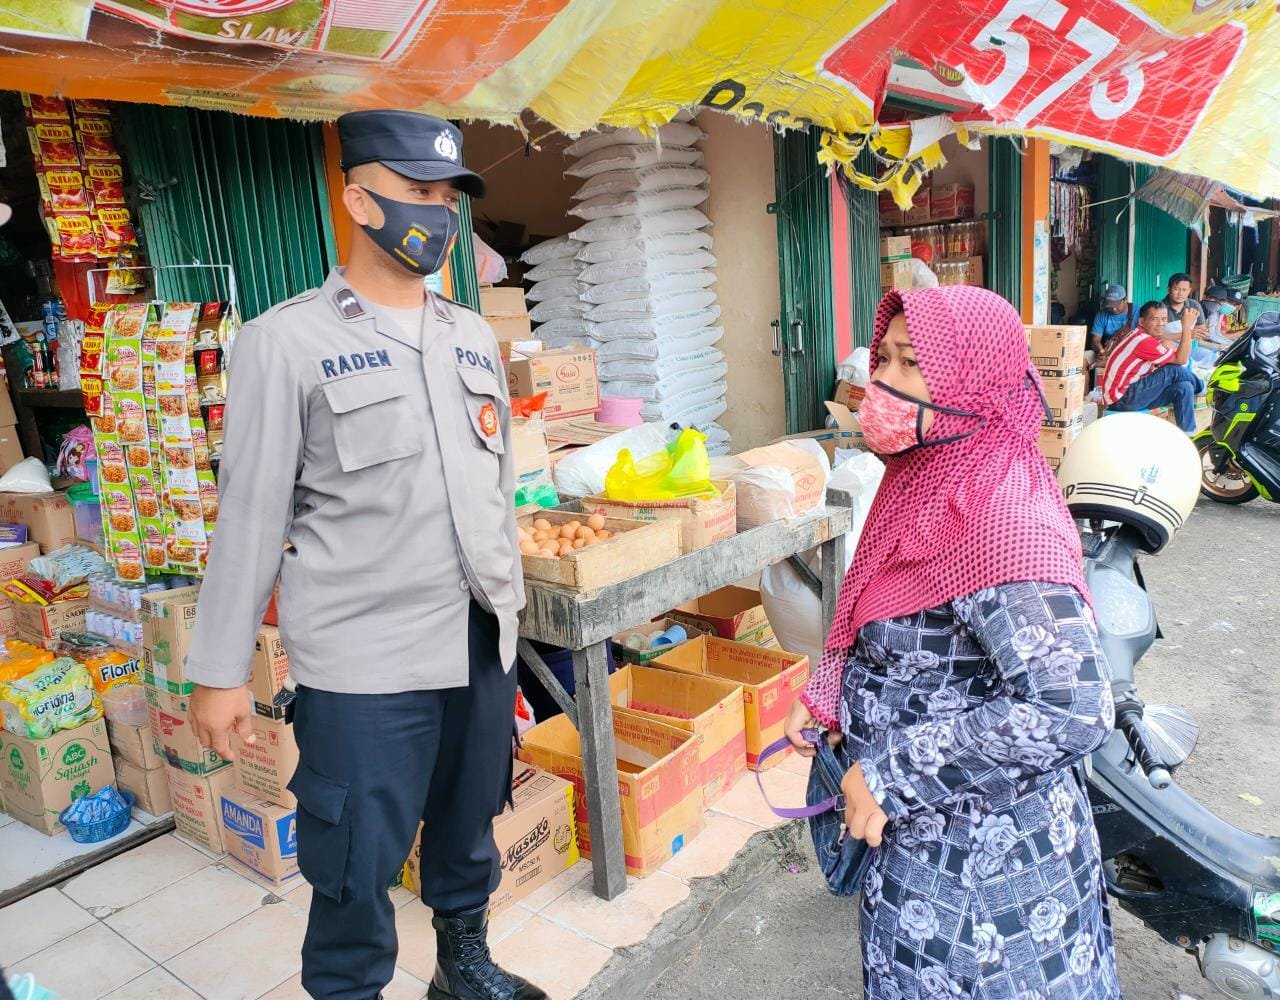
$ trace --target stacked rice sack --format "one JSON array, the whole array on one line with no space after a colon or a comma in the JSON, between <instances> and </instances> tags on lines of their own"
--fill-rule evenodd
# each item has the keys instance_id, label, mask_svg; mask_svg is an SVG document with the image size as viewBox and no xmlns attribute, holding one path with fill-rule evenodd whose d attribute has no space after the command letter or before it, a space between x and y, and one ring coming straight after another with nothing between
<instances>
[{"instance_id":1,"label":"stacked rice sack","mask_svg":"<svg viewBox=\"0 0 1280 1000\"><path fill-rule=\"evenodd\" d=\"M694 123L673 122L647 137L632 128L590 134L571 145L566 153L575 160L565 175L583 179L570 212L585 223L566 237L533 248L532 255L555 243L559 253L576 244L575 260L581 267L571 278L568 263L554 277L539 264L531 274L537 282L529 297L545 282L569 280L546 289L568 293L575 282L582 312L572 317L566 304L539 329L536 334L551 346L584 341L596 350L602 396L643 399L642 416L646 421L694 426L707 433L712 454L728 453L729 434L715 421L725 410L727 364L718 344L723 335L715 293L710 220L701 209L709 194L702 153L695 146L704 136ZM534 315L549 298L543 298L530 312Z\"/></svg>"},{"instance_id":2,"label":"stacked rice sack","mask_svg":"<svg viewBox=\"0 0 1280 1000\"><path fill-rule=\"evenodd\" d=\"M579 278L584 265L576 259L584 244L565 236L543 242L524 253L520 260L531 267L524 279L533 283L525 293L531 321L539 325L535 332L551 349L576 344L585 344L594 348L596 344L589 337L584 315L589 307L580 299L583 286Z\"/></svg>"}]
</instances>

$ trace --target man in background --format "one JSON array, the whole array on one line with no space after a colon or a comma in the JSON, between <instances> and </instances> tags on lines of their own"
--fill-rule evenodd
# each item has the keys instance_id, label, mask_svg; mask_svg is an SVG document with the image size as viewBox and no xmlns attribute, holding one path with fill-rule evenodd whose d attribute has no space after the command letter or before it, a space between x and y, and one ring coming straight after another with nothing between
<instances>
[{"instance_id":1,"label":"man in background","mask_svg":"<svg viewBox=\"0 0 1280 1000\"><path fill-rule=\"evenodd\" d=\"M1138 309L1129 302L1127 291L1122 285L1108 283L1105 287L1099 309L1095 316L1090 329L1089 349L1086 353L1086 361L1090 368L1098 368L1102 366L1106 349L1116 336L1129 332L1138 325Z\"/></svg>"},{"instance_id":2,"label":"man in background","mask_svg":"<svg viewBox=\"0 0 1280 1000\"><path fill-rule=\"evenodd\" d=\"M1179 427L1188 434L1195 431L1194 400L1200 386L1199 379L1186 367L1193 339L1193 327L1185 326L1176 349L1170 347L1164 337L1169 324L1169 311L1165 303L1152 300L1142 306L1137 327L1115 341L1109 350L1100 382L1104 402L1108 409L1123 412L1148 410L1164 406L1172 407Z\"/></svg>"}]
</instances>

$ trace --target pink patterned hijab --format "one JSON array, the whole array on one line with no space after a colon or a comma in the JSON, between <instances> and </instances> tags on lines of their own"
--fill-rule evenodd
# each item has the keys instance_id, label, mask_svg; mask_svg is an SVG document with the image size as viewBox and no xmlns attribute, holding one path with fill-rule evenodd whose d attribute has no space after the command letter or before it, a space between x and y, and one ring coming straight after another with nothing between
<instances>
[{"instance_id":1,"label":"pink patterned hijab","mask_svg":"<svg viewBox=\"0 0 1280 1000\"><path fill-rule=\"evenodd\" d=\"M830 728L838 725L840 686L844 665L861 627L869 622L914 614L986 588L1009 582L1032 581L1071 585L1087 598L1079 537L1052 473L1036 447L1043 415L1039 376L1031 365L1023 324L1012 305L993 292L965 285L887 293L877 311L870 372L874 380L878 347L893 316L903 311L914 351L934 404L976 415L981 419L937 412L926 442L978 430L959 441L922 447L889 460L840 595L821 663L805 690L803 700L817 720Z\"/></svg>"}]
</instances>

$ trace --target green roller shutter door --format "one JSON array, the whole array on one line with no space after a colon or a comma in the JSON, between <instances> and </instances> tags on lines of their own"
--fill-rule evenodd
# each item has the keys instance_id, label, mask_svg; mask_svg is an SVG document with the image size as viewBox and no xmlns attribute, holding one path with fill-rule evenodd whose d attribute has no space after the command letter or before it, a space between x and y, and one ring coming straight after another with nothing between
<instances>
[{"instance_id":1,"label":"green roller shutter door","mask_svg":"<svg viewBox=\"0 0 1280 1000\"><path fill-rule=\"evenodd\" d=\"M1165 212L1136 198L1133 205L1135 212L1132 301L1139 305L1149 300L1164 298L1171 275L1188 270L1188 231L1185 225ZM1157 168L1137 163L1135 169L1135 190L1155 173Z\"/></svg>"},{"instance_id":2,"label":"green roller shutter door","mask_svg":"<svg viewBox=\"0 0 1280 1000\"><path fill-rule=\"evenodd\" d=\"M1004 297L1020 310L1022 305L1022 154L1014 139L993 136L989 142L989 184L990 204L988 234L988 287Z\"/></svg>"},{"instance_id":3,"label":"green roller shutter door","mask_svg":"<svg viewBox=\"0 0 1280 1000\"><path fill-rule=\"evenodd\" d=\"M881 297L879 261L879 199L877 193L858 186L840 174L839 178L848 216L848 258L850 262L852 342L854 346L870 346L874 333L875 314ZM869 151L864 150L855 162L856 169L865 176L874 176L879 168Z\"/></svg>"},{"instance_id":4,"label":"green roller shutter door","mask_svg":"<svg viewBox=\"0 0 1280 1000\"><path fill-rule=\"evenodd\" d=\"M138 191L139 212L149 264L229 264L235 272L241 314L248 320L281 301L322 283L337 257L324 170L323 141L319 126L188 109L129 104L117 106L130 173ZM227 292L207 271L157 271L157 294L170 300L223 298Z\"/></svg>"}]
</instances>

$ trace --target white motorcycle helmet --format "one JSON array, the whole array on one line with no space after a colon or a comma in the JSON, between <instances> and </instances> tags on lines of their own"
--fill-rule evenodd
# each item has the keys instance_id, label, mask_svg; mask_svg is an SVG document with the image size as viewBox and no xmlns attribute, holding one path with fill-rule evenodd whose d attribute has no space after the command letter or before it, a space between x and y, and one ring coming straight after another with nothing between
<instances>
[{"instance_id":1,"label":"white motorcycle helmet","mask_svg":"<svg viewBox=\"0 0 1280 1000\"><path fill-rule=\"evenodd\" d=\"M1163 549L1189 516L1197 501L1202 470L1201 461L1189 437L1172 423L1146 413L1115 413L1100 418L1089 425L1068 449L1056 476L1072 515L1079 519L1095 519L1126 524L1140 530L1146 552L1155 553Z\"/></svg>"}]
</instances>

